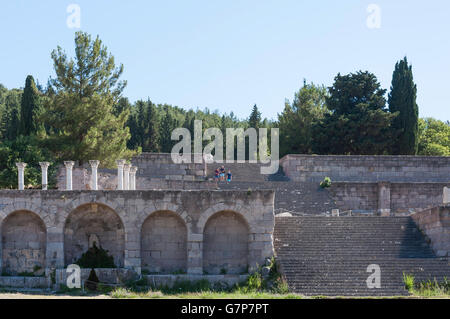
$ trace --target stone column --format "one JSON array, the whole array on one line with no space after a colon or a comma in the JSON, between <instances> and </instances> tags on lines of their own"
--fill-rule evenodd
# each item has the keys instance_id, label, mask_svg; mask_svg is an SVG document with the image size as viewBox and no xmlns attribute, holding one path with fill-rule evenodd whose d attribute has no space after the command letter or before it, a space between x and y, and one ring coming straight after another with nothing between
<instances>
[{"instance_id":1,"label":"stone column","mask_svg":"<svg viewBox=\"0 0 450 319\"><path fill-rule=\"evenodd\" d=\"M116 163L118 167L118 185L117 190L122 190L124 189L123 180L124 170L124 166L126 162L125 160L121 159L120 160L116 160Z\"/></svg>"},{"instance_id":2,"label":"stone column","mask_svg":"<svg viewBox=\"0 0 450 319\"><path fill-rule=\"evenodd\" d=\"M390 183L388 182L379 182L378 185L378 214L381 216L390 216L391 212L390 207L391 202L390 197Z\"/></svg>"},{"instance_id":3,"label":"stone column","mask_svg":"<svg viewBox=\"0 0 450 319\"><path fill-rule=\"evenodd\" d=\"M188 249L187 272L189 274L203 274L203 234L188 234L187 249Z\"/></svg>"},{"instance_id":4,"label":"stone column","mask_svg":"<svg viewBox=\"0 0 450 319\"><path fill-rule=\"evenodd\" d=\"M72 170L75 163L74 161L64 161L64 165L66 166L66 190L72 190Z\"/></svg>"},{"instance_id":5,"label":"stone column","mask_svg":"<svg viewBox=\"0 0 450 319\"><path fill-rule=\"evenodd\" d=\"M96 160L90 160L89 162L91 166L91 181L92 189L94 190L98 190L97 175L97 169L99 165L100 161Z\"/></svg>"},{"instance_id":6,"label":"stone column","mask_svg":"<svg viewBox=\"0 0 450 319\"><path fill-rule=\"evenodd\" d=\"M39 163L41 167L42 177L42 188L43 190L47 190L48 188L48 178L47 176L48 168L50 165L50 163L48 162L39 162Z\"/></svg>"},{"instance_id":7,"label":"stone column","mask_svg":"<svg viewBox=\"0 0 450 319\"><path fill-rule=\"evenodd\" d=\"M443 204L447 204L450 203L450 188L444 187L443 192Z\"/></svg>"},{"instance_id":8,"label":"stone column","mask_svg":"<svg viewBox=\"0 0 450 319\"><path fill-rule=\"evenodd\" d=\"M125 190L129 190L130 173L130 169L131 165L129 164L125 164L123 168L124 175L123 178L123 189Z\"/></svg>"},{"instance_id":9,"label":"stone column","mask_svg":"<svg viewBox=\"0 0 450 319\"><path fill-rule=\"evenodd\" d=\"M138 168L135 166L131 166L130 169L130 176L129 189L132 190L136 190L136 173Z\"/></svg>"},{"instance_id":10,"label":"stone column","mask_svg":"<svg viewBox=\"0 0 450 319\"><path fill-rule=\"evenodd\" d=\"M16 165L18 169L18 189L20 190L24 190L24 172L25 168L27 165L26 163L18 162Z\"/></svg>"}]
</instances>

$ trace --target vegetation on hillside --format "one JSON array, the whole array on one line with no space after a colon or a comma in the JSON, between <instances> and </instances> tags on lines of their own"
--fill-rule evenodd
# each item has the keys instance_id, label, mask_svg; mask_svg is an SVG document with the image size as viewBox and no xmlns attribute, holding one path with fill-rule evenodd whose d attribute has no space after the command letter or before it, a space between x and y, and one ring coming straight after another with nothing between
<instances>
[{"instance_id":1,"label":"vegetation on hillside","mask_svg":"<svg viewBox=\"0 0 450 319\"><path fill-rule=\"evenodd\" d=\"M295 93L292 102L286 100L276 120L263 119L257 105L253 106L248 118L238 119L233 112L222 114L207 108L194 110L166 104L155 104L149 99L131 102L122 94L127 82L121 79L124 66L117 63L98 36L94 40L88 33L76 32L75 37L75 54L73 59L59 46L51 54L55 75L44 88L30 75L26 77L24 89L8 89L0 84L0 188L11 188L16 186L17 170L14 162L23 161L28 163L25 178L26 185L39 186L40 169L37 161L52 161L49 174L51 188L56 165L65 160L76 160L81 163L94 159L100 159L102 167L114 167L116 158L128 158L139 152L170 152L176 141L171 140L171 132L178 127L187 128L193 137L195 120L202 120L203 130L214 127L220 129L225 136L226 128L267 128L278 127L280 131L280 156L290 153L318 154L409 154L450 156L450 123L431 118L419 119L416 100L417 88L413 80L412 67L405 58L396 63L389 94L383 89L375 75L367 71L359 71L345 75L338 74L330 88L304 81L303 86Z\"/></svg>"}]
</instances>

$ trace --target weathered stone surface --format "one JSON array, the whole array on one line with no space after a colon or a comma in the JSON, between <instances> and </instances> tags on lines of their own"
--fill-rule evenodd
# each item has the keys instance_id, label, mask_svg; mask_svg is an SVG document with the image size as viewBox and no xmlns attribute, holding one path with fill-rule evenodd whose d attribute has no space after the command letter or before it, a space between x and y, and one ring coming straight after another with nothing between
<instances>
[{"instance_id":1,"label":"weathered stone surface","mask_svg":"<svg viewBox=\"0 0 450 319\"><path fill-rule=\"evenodd\" d=\"M37 275L41 274L45 268L46 242L46 229L44 223L35 213L28 211L16 211L5 219L2 225L2 244L3 248L2 255L2 270L9 274L17 274L23 272L36 272Z\"/></svg>"},{"instance_id":2,"label":"weathered stone surface","mask_svg":"<svg viewBox=\"0 0 450 319\"><path fill-rule=\"evenodd\" d=\"M32 270L37 265L46 270L63 267L76 261L89 247L89 239L96 238L101 246L112 255L118 267L132 269L140 272L144 262L149 266L148 270L171 272L186 271L190 274L203 274L204 257L228 273L243 272L249 266L264 263L264 259L273 255L272 235L274 224L274 192L268 190L252 191L186 191L178 190L144 191L78 191L0 190L0 197L5 204L0 207L0 216L2 239L2 269L10 268L15 271ZM218 257L223 258L227 262L217 262ZM14 217L20 215L27 220ZM256 235L250 239L249 233ZM252 248L253 243L259 244Z\"/></svg>"},{"instance_id":3,"label":"weathered stone surface","mask_svg":"<svg viewBox=\"0 0 450 319\"><path fill-rule=\"evenodd\" d=\"M230 211L223 211L212 216L208 221L205 227L204 233L203 250L203 270L209 274L222 274L226 273L237 274L244 272L248 269L249 265L248 254L249 247L248 242L248 237L249 229L244 219L235 213ZM270 241L270 237L265 239Z\"/></svg>"},{"instance_id":4,"label":"weathered stone surface","mask_svg":"<svg viewBox=\"0 0 450 319\"><path fill-rule=\"evenodd\" d=\"M358 155L347 156L331 155L287 155L280 160L280 164L285 174L294 181L300 181L320 182L326 176L330 177L332 181L349 182L378 182L382 181L397 182L448 182L450 174L450 157L431 156L427 157L421 156L380 156Z\"/></svg>"},{"instance_id":5,"label":"weathered stone surface","mask_svg":"<svg viewBox=\"0 0 450 319\"><path fill-rule=\"evenodd\" d=\"M153 214L147 218L142 227L141 236L141 248L142 268L151 272L168 273L179 271L186 272L187 268L187 229L183 220L175 213L168 211L161 211Z\"/></svg>"},{"instance_id":6,"label":"weathered stone surface","mask_svg":"<svg viewBox=\"0 0 450 319\"><path fill-rule=\"evenodd\" d=\"M412 217L418 226L428 237L431 241L431 245L437 256L450 256L450 204L440 206L429 209L413 214Z\"/></svg>"}]
</instances>

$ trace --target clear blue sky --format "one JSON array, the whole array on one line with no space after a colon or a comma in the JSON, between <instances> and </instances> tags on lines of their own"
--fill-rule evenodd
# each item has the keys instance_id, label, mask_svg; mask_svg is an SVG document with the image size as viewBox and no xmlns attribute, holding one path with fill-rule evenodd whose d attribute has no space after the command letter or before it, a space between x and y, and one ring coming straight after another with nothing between
<instances>
[{"instance_id":1,"label":"clear blue sky","mask_svg":"<svg viewBox=\"0 0 450 319\"><path fill-rule=\"evenodd\" d=\"M74 30L66 25L68 4L75 3L81 7L81 30L99 36L119 63L123 63L125 68L123 78L129 82L124 94L132 101L149 98L155 103L167 103L186 108L206 107L223 112L233 111L238 117L247 117L254 103L260 107L264 117L273 118L282 111L285 98L291 99L302 84L303 79L330 86L337 72L344 74L362 69L375 73L384 88L389 89L395 62L406 55L412 64L418 91L418 102L421 117L430 116L443 120L450 120L449 94L450 90L450 1L375 0L283 1L139 1L85 0L60 1L0 0L0 24L1 36L0 59L0 82L9 88L23 87L27 75L31 74L44 85L53 73L50 51L60 45L73 57ZM381 29L371 29L366 26L367 8L373 2L381 8Z\"/></svg>"}]
</instances>

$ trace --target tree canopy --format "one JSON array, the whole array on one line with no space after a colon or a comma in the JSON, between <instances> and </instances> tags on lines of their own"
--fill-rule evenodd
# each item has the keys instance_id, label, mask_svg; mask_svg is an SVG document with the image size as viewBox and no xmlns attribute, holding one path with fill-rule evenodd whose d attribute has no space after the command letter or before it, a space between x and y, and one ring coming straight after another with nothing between
<instances>
[{"instance_id":1,"label":"tree canopy","mask_svg":"<svg viewBox=\"0 0 450 319\"><path fill-rule=\"evenodd\" d=\"M94 41L89 34L77 32L75 36L75 59L69 59L64 51L59 47L52 52L52 56L56 77L50 80L50 89L53 95L51 99L47 100L45 111L42 117L43 121L53 129L46 144L60 158L77 160L81 163L89 159L99 159L103 166L113 166L117 158L130 158L133 153L127 149L126 144L130 137L129 128L125 125L129 115L129 110L125 109L118 113L114 107L119 101L126 82L119 79L123 71L123 64L116 68L113 56L108 53L107 49L98 37Z\"/></svg>"},{"instance_id":2,"label":"tree canopy","mask_svg":"<svg viewBox=\"0 0 450 319\"><path fill-rule=\"evenodd\" d=\"M329 88L329 96L325 100L330 113L325 115L323 120L314 127L314 151L321 154L386 154L391 141L391 124L396 115L389 113L386 107L386 101L384 97L386 90L382 89L375 75L367 71L361 71L342 76L338 74L332 87Z\"/></svg>"}]
</instances>

